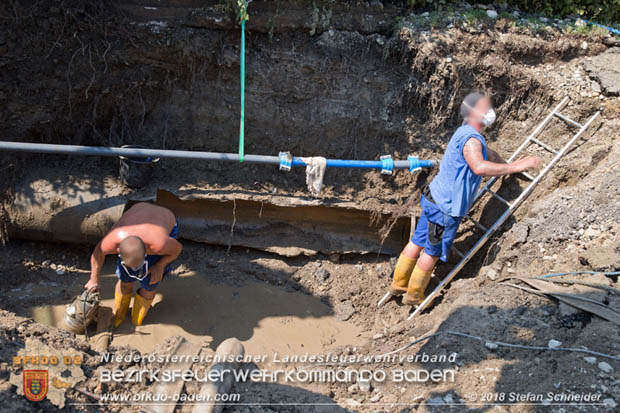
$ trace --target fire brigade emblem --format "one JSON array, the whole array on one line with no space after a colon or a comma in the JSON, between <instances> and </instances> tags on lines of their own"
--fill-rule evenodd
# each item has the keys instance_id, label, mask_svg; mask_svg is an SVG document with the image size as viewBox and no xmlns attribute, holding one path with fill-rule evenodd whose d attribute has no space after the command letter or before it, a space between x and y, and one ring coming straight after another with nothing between
<instances>
[{"instance_id":1,"label":"fire brigade emblem","mask_svg":"<svg viewBox=\"0 0 620 413\"><path fill-rule=\"evenodd\" d=\"M40 401L44 399L48 392L48 370L23 370L23 391L26 398L32 401Z\"/></svg>"}]
</instances>

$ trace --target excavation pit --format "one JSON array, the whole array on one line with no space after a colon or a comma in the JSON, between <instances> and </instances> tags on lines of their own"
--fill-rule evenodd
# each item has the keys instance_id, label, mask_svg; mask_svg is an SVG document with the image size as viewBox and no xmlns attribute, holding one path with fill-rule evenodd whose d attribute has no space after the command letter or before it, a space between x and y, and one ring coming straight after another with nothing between
<instances>
[{"instance_id":1,"label":"excavation pit","mask_svg":"<svg viewBox=\"0 0 620 413\"><path fill-rule=\"evenodd\" d=\"M375 305L388 286L397 255L419 213L419 194L436 172L395 171L390 177L376 171L328 170L320 197L308 194L302 167L286 173L273 166L161 159L147 186L128 189L119 178L118 158L8 154L0 160L2 199L0 238L10 240L2 253L1 359L9 360L31 340L40 340L62 349L75 348L92 355L83 338L55 329L65 305L84 289L93 247L132 202L161 202L178 212L184 251L174 265L173 275L163 283L145 325L135 329L128 317L115 334L111 349L116 352L167 353L174 334L183 336L210 351L225 338L237 335L249 352L373 354L391 351L436 329L467 332L500 342L546 346L549 339L616 355L618 329L595 317L581 319L548 299L508 289L495 281L511 275L583 269L611 270L617 267L618 223L617 135L620 107L616 98L597 91L583 65L606 48L597 38L562 31L554 24L535 34L504 18L464 24L457 14L443 27L393 2L342 2L297 0L288 2L253 1L247 36L245 152L270 156L288 150L295 156L323 156L333 159L378 159L383 155L439 160L453 131L462 123L457 113L461 99L474 88L490 93L499 119L485 134L491 148L506 157L565 94L574 102L563 113L581 122L602 108L601 124L571 150L485 250L480 251L432 307L413 324L404 323L411 309L394 300L378 310ZM216 2L172 1L120 2L122 13L99 2L39 2L26 10L20 1L1 6L5 19L8 35L0 41L4 62L5 136L16 141L116 147L128 144L179 150L237 153L239 129L239 27ZM577 353L492 351L477 342L439 336L410 348L410 353L459 353L457 382L439 385L388 383L363 392L358 383L299 385L239 384L246 403L295 403L323 403L324 411L403 409L422 403L465 399L467 395L511 392L604 391L602 398L619 400L613 374L604 375ZM515 176L501 180L494 189L509 202L528 182ZM482 202L473 217L487 227L501 214L499 203ZM32 407L10 387L0 392L0 401L16 412ZM558 122L541 138L556 149L562 146L570 129ZM115 278L110 256L102 280L103 304L109 306ZM102 391L95 371L104 365L91 357L84 388L92 393ZM464 252L475 242L475 229L464 223L465 234L455 243ZM523 154L552 158L546 150L533 147ZM430 287L455 264L440 265ZM72 402L94 402L87 395L70 393ZM373 366L378 369L402 368L396 364ZM522 380L522 372L532 372L531 380ZM506 406L509 411L522 412L521 406ZM430 367L420 362L406 367Z\"/></svg>"}]
</instances>

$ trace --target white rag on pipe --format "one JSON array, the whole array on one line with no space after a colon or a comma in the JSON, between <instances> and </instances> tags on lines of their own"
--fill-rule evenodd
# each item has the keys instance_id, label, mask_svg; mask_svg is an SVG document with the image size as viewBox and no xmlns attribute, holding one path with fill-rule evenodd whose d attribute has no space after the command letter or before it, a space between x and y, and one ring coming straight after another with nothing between
<instances>
[{"instance_id":1,"label":"white rag on pipe","mask_svg":"<svg viewBox=\"0 0 620 413\"><path fill-rule=\"evenodd\" d=\"M326 158L322 157L306 157L301 159L306 165L306 182L309 190L313 196L318 196L321 191L323 183L323 178L325 173L326 167Z\"/></svg>"}]
</instances>

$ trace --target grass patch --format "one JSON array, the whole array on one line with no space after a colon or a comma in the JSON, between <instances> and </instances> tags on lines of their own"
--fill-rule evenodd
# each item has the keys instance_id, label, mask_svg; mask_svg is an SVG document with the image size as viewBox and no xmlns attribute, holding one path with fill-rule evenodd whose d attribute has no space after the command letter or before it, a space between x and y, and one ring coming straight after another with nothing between
<instances>
[{"instance_id":1,"label":"grass patch","mask_svg":"<svg viewBox=\"0 0 620 413\"><path fill-rule=\"evenodd\" d=\"M527 34L541 34L556 31L569 35L575 35L596 38L607 36L608 31L601 27L589 24L583 25L578 25L574 23L565 23L552 18L541 17L536 15L516 14L509 10L499 11L497 19L491 19L487 14L486 10L478 8L449 8L418 14L411 14L399 21L399 28L407 26L413 29L424 30L445 28L452 24L472 27L479 26L493 26L497 20L503 19L507 21L521 32ZM620 24L613 24L609 27L618 28Z\"/></svg>"}]
</instances>

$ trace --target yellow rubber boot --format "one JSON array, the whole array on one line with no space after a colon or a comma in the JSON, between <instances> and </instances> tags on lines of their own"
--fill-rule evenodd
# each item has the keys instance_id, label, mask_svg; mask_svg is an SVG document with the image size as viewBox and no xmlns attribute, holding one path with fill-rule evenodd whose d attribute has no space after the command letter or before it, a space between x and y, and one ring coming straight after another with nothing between
<instances>
[{"instance_id":1,"label":"yellow rubber boot","mask_svg":"<svg viewBox=\"0 0 620 413\"><path fill-rule=\"evenodd\" d=\"M140 326L149 310L153 299L147 299L143 297L137 292L136 292L132 309L132 316L131 314L133 325Z\"/></svg>"},{"instance_id":2,"label":"yellow rubber boot","mask_svg":"<svg viewBox=\"0 0 620 413\"><path fill-rule=\"evenodd\" d=\"M408 284L407 293L403 298L402 303L408 305L416 305L421 303L425 298L424 293L429 283L432 274L432 270L428 271L423 271L417 265L413 271Z\"/></svg>"},{"instance_id":3,"label":"yellow rubber boot","mask_svg":"<svg viewBox=\"0 0 620 413\"><path fill-rule=\"evenodd\" d=\"M124 320L128 311L131 299L131 294L124 294L120 293L115 289L114 305L113 312L113 324L115 328L119 326Z\"/></svg>"},{"instance_id":4,"label":"yellow rubber boot","mask_svg":"<svg viewBox=\"0 0 620 413\"><path fill-rule=\"evenodd\" d=\"M409 258L402 254L401 254L397 262L396 267L394 271L392 283L389 290L392 295L398 295L402 294L406 291L412 272L413 271L417 261L417 259L413 259Z\"/></svg>"}]
</instances>

